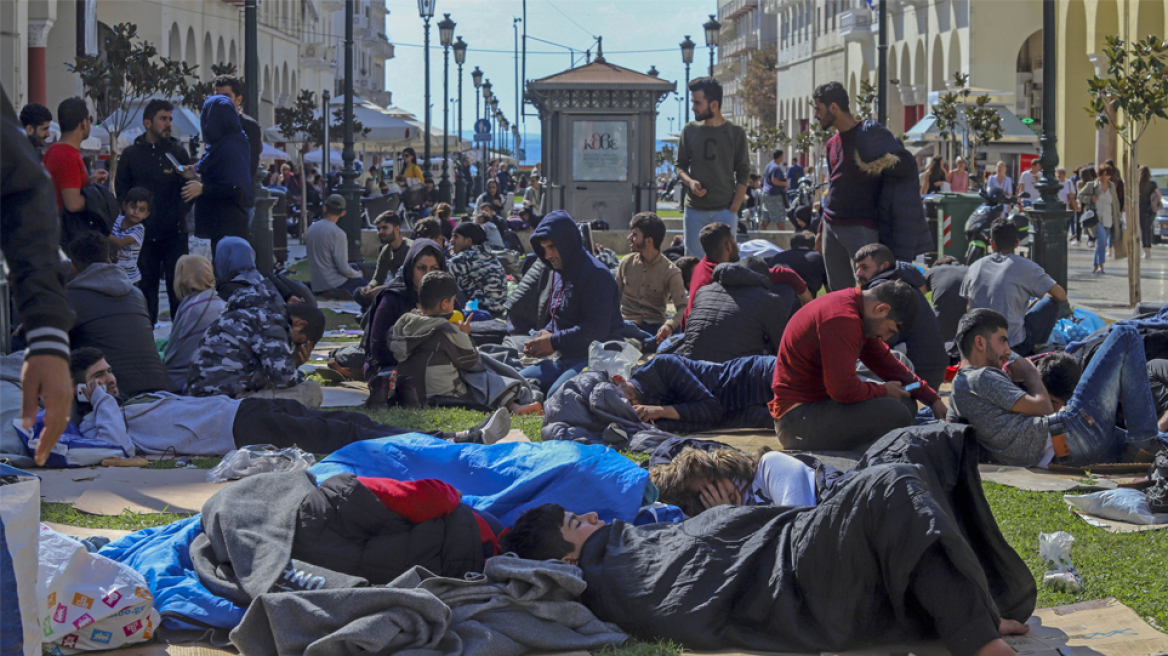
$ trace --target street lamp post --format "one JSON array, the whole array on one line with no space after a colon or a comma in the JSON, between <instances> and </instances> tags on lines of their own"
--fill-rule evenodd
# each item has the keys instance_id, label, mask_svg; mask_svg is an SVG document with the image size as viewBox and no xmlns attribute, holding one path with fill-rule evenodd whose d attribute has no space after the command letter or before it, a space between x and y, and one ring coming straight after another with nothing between
<instances>
[{"instance_id":1,"label":"street lamp post","mask_svg":"<svg viewBox=\"0 0 1168 656\"><path fill-rule=\"evenodd\" d=\"M482 84L483 104L483 117L490 125L490 101L492 96L491 89L492 85L489 79ZM491 145L491 135L488 135L488 140L483 143L484 152L481 170L481 188L480 193L486 192L486 172Z\"/></svg>"},{"instance_id":2,"label":"street lamp post","mask_svg":"<svg viewBox=\"0 0 1168 656\"><path fill-rule=\"evenodd\" d=\"M472 74L472 79L475 90L474 94L475 98L475 118L476 126L481 117L480 112L480 92L483 82L483 72L476 66ZM483 167L483 163L481 160L478 169L479 176L481 184L481 174ZM476 197L472 190L468 195L471 197ZM476 133L477 135L477 126Z\"/></svg>"},{"instance_id":3,"label":"street lamp post","mask_svg":"<svg viewBox=\"0 0 1168 656\"><path fill-rule=\"evenodd\" d=\"M690 66L693 62L694 50L696 45L691 39L689 35L685 35L685 39L680 44L683 62L685 65L685 96L684 100L685 110L685 121L681 123L681 119L679 115L679 122L682 126L689 121L690 106L689 97Z\"/></svg>"},{"instance_id":4,"label":"street lamp post","mask_svg":"<svg viewBox=\"0 0 1168 656\"><path fill-rule=\"evenodd\" d=\"M331 97L328 88L322 91L323 142L322 153L322 167L324 174L325 185L328 185L328 174L330 171L330 156L331 152L330 143L330 124L331 120L329 111L330 107L329 103Z\"/></svg>"},{"instance_id":5,"label":"street lamp post","mask_svg":"<svg viewBox=\"0 0 1168 656\"><path fill-rule=\"evenodd\" d=\"M459 35L453 48L458 69L457 131L458 141L461 148L463 129L462 113L463 101L463 65L465 60L467 45ZM461 149L457 156L458 162L458 175L455 186L455 205L461 212L467 205L467 197L468 180L462 166L463 159Z\"/></svg>"},{"instance_id":6,"label":"street lamp post","mask_svg":"<svg viewBox=\"0 0 1168 656\"><path fill-rule=\"evenodd\" d=\"M430 54L429 50L430 34L430 20L434 15L436 0L418 0L419 15L424 21L424 94L425 98L424 155L423 173L425 180L432 180L432 174L430 170L431 146L431 111L430 88Z\"/></svg>"},{"instance_id":7,"label":"street lamp post","mask_svg":"<svg viewBox=\"0 0 1168 656\"><path fill-rule=\"evenodd\" d=\"M271 208L274 204L274 199L261 182L262 176L258 167L251 172L254 191L254 214L249 227L251 235L250 241L256 253L257 268L264 273L270 273L274 266L274 257L271 224ZM245 26L244 99L244 112L253 117L259 117L259 77L257 0L245 0L244 11Z\"/></svg>"},{"instance_id":8,"label":"street lamp post","mask_svg":"<svg viewBox=\"0 0 1168 656\"><path fill-rule=\"evenodd\" d=\"M710 50L709 76L714 77L714 65L715 51L718 40L718 33L721 28L721 24L716 20L715 15L709 15L710 20L703 24L705 36L706 45Z\"/></svg>"},{"instance_id":9,"label":"street lamp post","mask_svg":"<svg viewBox=\"0 0 1168 656\"><path fill-rule=\"evenodd\" d=\"M343 112L344 120L344 147L342 153L344 165L341 175L342 180L338 192L346 199L346 213L342 218L344 230L348 239L350 252L360 253L361 239L360 231L361 225L360 189L356 181L358 174L354 166L356 155L354 147L353 114L353 44L354 0L345 0L345 25L344 58L345 79ZM329 121L326 108L324 115L325 122Z\"/></svg>"},{"instance_id":10,"label":"street lamp post","mask_svg":"<svg viewBox=\"0 0 1168 656\"><path fill-rule=\"evenodd\" d=\"M878 62L878 80L877 121L883 125L888 125L888 73L887 69L888 35L887 4L886 0L879 0ZM976 171L976 162L974 166Z\"/></svg>"},{"instance_id":11,"label":"street lamp post","mask_svg":"<svg viewBox=\"0 0 1168 656\"><path fill-rule=\"evenodd\" d=\"M438 23L440 35L440 41L443 47L444 57L444 70L443 137L443 151L442 168L439 186L439 196L442 202L451 203L451 185L449 177L449 50L453 40L453 34L456 23L450 19L450 14L446 13L443 20Z\"/></svg>"},{"instance_id":12,"label":"street lamp post","mask_svg":"<svg viewBox=\"0 0 1168 656\"><path fill-rule=\"evenodd\" d=\"M1030 214L1035 217L1037 229L1031 255L1056 282L1066 289L1068 284L1066 226L1072 215L1058 197L1061 185L1056 176L1059 159L1056 134L1056 81L1057 77L1056 22L1055 0L1043 0L1043 83L1042 131L1040 139L1042 176L1036 187L1041 198L1034 202ZM1139 253L1130 253L1128 257L1137 257Z\"/></svg>"}]
</instances>

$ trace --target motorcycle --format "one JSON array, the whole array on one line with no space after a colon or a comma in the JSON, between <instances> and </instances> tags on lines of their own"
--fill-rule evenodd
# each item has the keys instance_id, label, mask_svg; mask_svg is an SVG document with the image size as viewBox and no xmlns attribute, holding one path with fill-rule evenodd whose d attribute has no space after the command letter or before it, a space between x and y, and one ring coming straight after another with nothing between
<instances>
[{"instance_id":1,"label":"motorcycle","mask_svg":"<svg viewBox=\"0 0 1168 656\"><path fill-rule=\"evenodd\" d=\"M813 208L816 192L827 185L827 183L814 184L810 178L805 176L800 181L796 189L788 194L789 206L787 212L787 218L794 226L796 231L812 229L814 223Z\"/></svg>"},{"instance_id":2,"label":"motorcycle","mask_svg":"<svg viewBox=\"0 0 1168 656\"><path fill-rule=\"evenodd\" d=\"M979 194L986 201L974 211L966 222L964 231L969 243L965 258L965 265L970 265L988 253L990 241L990 229L995 219L1006 216L1015 224L1019 232L1019 246L1029 246L1029 221L1018 197L1009 195L1004 189L996 188L983 188Z\"/></svg>"}]
</instances>

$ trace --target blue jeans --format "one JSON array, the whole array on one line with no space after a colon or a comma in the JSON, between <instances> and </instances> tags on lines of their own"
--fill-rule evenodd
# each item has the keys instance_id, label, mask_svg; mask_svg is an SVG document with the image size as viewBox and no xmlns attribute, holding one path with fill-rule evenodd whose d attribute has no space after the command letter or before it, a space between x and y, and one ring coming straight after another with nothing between
<instances>
[{"instance_id":1,"label":"blue jeans","mask_svg":"<svg viewBox=\"0 0 1168 656\"><path fill-rule=\"evenodd\" d=\"M700 242L700 233L702 228L711 223L722 222L730 226L732 234L736 234L737 224L737 215L728 209L718 210L699 210L688 207L684 208L684 245L686 254L702 258L705 254Z\"/></svg>"},{"instance_id":2,"label":"blue jeans","mask_svg":"<svg viewBox=\"0 0 1168 656\"><path fill-rule=\"evenodd\" d=\"M1109 229L1104 227L1101 222L1096 225L1095 248L1093 263L1094 266L1103 266L1106 261L1107 248L1110 240L1110 233Z\"/></svg>"},{"instance_id":3,"label":"blue jeans","mask_svg":"<svg viewBox=\"0 0 1168 656\"><path fill-rule=\"evenodd\" d=\"M1049 296L1041 299L1030 308L1024 317L1024 324L1025 336L1023 341L1012 347L1015 352L1022 356L1033 355L1036 345L1048 343L1052 332L1058 320L1059 303Z\"/></svg>"},{"instance_id":4,"label":"blue jeans","mask_svg":"<svg viewBox=\"0 0 1168 656\"><path fill-rule=\"evenodd\" d=\"M580 358L570 359L561 357L557 360L544 359L537 363L527 367L519 372L522 377L538 380L546 400L561 386L570 379L581 372L587 365L587 358Z\"/></svg>"},{"instance_id":5,"label":"blue jeans","mask_svg":"<svg viewBox=\"0 0 1168 656\"><path fill-rule=\"evenodd\" d=\"M1158 433L1156 410L1149 382L1143 340L1135 326L1116 325L1090 362L1070 400L1054 417L1064 425L1072 465L1081 465L1119 461L1127 445L1144 445L1158 440L1168 445L1168 434ZM1116 427L1117 409L1122 403L1127 430Z\"/></svg>"}]
</instances>

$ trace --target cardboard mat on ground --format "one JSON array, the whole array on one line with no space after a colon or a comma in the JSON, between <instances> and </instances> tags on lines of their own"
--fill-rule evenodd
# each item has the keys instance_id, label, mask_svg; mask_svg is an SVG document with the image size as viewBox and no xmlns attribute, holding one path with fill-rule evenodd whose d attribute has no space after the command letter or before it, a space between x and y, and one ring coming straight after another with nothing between
<instances>
[{"instance_id":1,"label":"cardboard mat on ground","mask_svg":"<svg viewBox=\"0 0 1168 656\"><path fill-rule=\"evenodd\" d=\"M368 398L369 392L366 384L359 382L346 382L339 385L330 385L322 386L323 399L320 408L354 407L363 405Z\"/></svg>"},{"instance_id":2,"label":"cardboard mat on ground","mask_svg":"<svg viewBox=\"0 0 1168 656\"><path fill-rule=\"evenodd\" d=\"M92 514L117 516L127 509L139 513L198 513L207 500L225 484L207 483L208 469L93 468L86 469L52 470L40 471L42 500L51 503L70 503L78 510Z\"/></svg>"},{"instance_id":3,"label":"cardboard mat on ground","mask_svg":"<svg viewBox=\"0 0 1168 656\"><path fill-rule=\"evenodd\" d=\"M1116 481L1104 478L1094 478L1083 475L1051 472L1047 469L1014 467L992 464L980 464L979 469L982 479L988 481L1028 491L1053 492L1090 492L1117 488Z\"/></svg>"},{"instance_id":4,"label":"cardboard mat on ground","mask_svg":"<svg viewBox=\"0 0 1168 656\"><path fill-rule=\"evenodd\" d=\"M1168 529L1168 524L1136 524L1117 520L1109 519L1086 513L1076 508L1071 507L1071 512L1090 525L1101 528L1113 533L1127 533L1149 531Z\"/></svg>"},{"instance_id":5,"label":"cardboard mat on ground","mask_svg":"<svg viewBox=\"0 0 1168 656\"><path fill-rule=\"evenodd\" d=\"M1070 605L1037 610L1027 624L1032 628L1027 635L1006 638L1006 642L1021 656L1156 656L1168 653L1168 636L1152 628L1131 609L1112 597ZM837 653L853 656L901 656L907 654L919 656L947 656L950 652L938 641L919 644L874 647ZM719 654L727 656L787 656L778 652L723 650L714 652L683 652L683 654ZM823 652L819 656L825 656L838 652Z\"/></svg>"}]
</instances>

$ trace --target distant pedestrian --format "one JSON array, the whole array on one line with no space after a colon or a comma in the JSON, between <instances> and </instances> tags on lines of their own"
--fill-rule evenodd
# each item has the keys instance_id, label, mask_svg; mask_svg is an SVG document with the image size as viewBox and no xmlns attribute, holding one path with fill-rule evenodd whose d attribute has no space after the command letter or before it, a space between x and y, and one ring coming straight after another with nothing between
<instances>
[{"instance_id":1,"label":"distant pedestrian","mask_svg":"<svg viewBox=\"0 0 1168 656\"><path fill-rule=\"evenodd\" d=\"M1024 202L1032 203L1038 199L1039 195L1035 185L1041 179L1041 165L1038 159L1031 161L1030 170L1023 172L1020 176L1017 192Z\"/></svg>"},{"instance_id":2,"label":"distant pedestrian","mask_svg":"<svg viewBox=\"0 0 1168 656\"><path fill-rule=\"evenodd\" d=\"M996 165L996 172L988 177L986 186L990 189L999 188L1003 190L1007 195L1011 195L1015 191L1013 181L1011 177L1007 175L1007 167L1004 161L998 161Z\"/></svg>"},{"instance_id":3,"label":"distant pedestrian","mask_svg":"<svg viewBox=\"0 0 1168 656\"><path fill-rule=\"evenodd\" d=\"M963 157L959 156L955 162L955 166L952 170L948 172L948 181L950 185L950 191L956 193L967 193L969 189L970 174L966 169L966 163Z\"/></svg>"},{"instance_id":4,"label":"distant pedestrian","mask_svg":"<svg viewBox=\"0 0 1168 656\"><path fill-rule=\"evenodd\" d=\"M714 77L702 77L689 82L695 120L683 127L677 151L676 169L680 179L688 188L684 210L685 249L687 255L703 256L699 235L704 226L717 222L728 224L733 232L737 224L737 215L746 197L750 173L750 166L745 132L742 127L727 121L722 114L723 88Z\"/></svg>"},{"instance_id":5,"label":"distant pedestrian","mask_svg":"<svg viewBox=\"0 0 1168 656\"><path fill-rule=\"evenodd\" d=\"M30 103L21 109L20 119L30 142L39 156L43 154L46 142L49 136L52 114L48 108L38 103Z\"/></svg>"},{"instance_id":6,"label":"distant pedestrian","mask_svg":"<svg viewBox=\"0 0 1168 656\"><path fill-rule=\"evenodd\" d=\"M1139 170L1138 188L1139 194L1139 222L1145 259L1151 258L1151 247L1154 239L1153 228L1155 215L1163 206L1163 199L1157 184L1152 180L1150 168L1142 165Z\"/></svg>"},{"instance_id":7,"label":"distant pedestrian","mask_svg":"<svg viewBox=\"0 0 1168 656\"><path fill-rule=\"evenodd\" d=\"M785 230L785 216L787 201L788 181L782 165L785 153L779 148L773 152L771 162L765 167L763 175L763 218L761 224L761 230L767 230L773 221L777 230Z\"/></svg>"}]
</instances>

